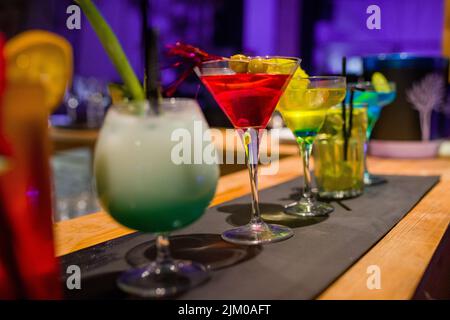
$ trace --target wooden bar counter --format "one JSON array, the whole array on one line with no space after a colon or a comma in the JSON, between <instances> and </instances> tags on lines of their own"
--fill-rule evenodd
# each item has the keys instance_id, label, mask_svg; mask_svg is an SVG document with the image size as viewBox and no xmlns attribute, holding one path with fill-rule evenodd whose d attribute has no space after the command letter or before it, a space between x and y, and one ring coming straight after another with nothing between
<instances>
[{"instance_id":1,"label":"wooden bar counter","mask_svg":"<svg viewBox=\"0 0 450 320\"><path fill-rule=\"evenodd\" d=\"M443 158L420 160L401 160L369 158L369 166L372 172L378 174L417 175L441 175L441 180L408 214L355 264L325 290L318 298L323 299L411 299L431 259L442 239L450 221L450 158ZM62 255L134 232L119 225L104 212L98 212L70 220L55 223L56 249L57 255ZM216 205L251 192L246 169L223 176L220 178L216 194L211 205ZM300 158L295 154L295 148L285 147L292 155L280 159L280 161L270 165L279 165L278 175L261 176L259 184L261 190L300 176L301 167ZM366 283L368 277L367 267L371 265L379 265L381 272L381 289L368 290Z\"/></svg>"}]
</instances>

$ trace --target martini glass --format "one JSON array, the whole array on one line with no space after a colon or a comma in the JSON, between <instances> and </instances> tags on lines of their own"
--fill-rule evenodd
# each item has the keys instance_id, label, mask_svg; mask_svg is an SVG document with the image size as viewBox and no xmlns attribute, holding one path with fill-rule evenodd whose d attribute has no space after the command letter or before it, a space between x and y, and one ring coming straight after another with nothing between
<instances>
[{"instance_id":1,"label":"martini glass","mask_svg":"<svg viewBox=\"0 0 450 320\"><path fill-rule=\"evenodd\" d=\"M364 184L368 186L384 183L387 181L382 177L370 174L367 167L367 157L368 143L375 125L380 116L382 108L395 100L396 94L396 85L392 82L387 82L390 90L384 92L376 91L372 83L370 82L362 82L358 83L353 83L348 85L348 93L346 97L346 102L350 104L350 90L354 89L354 103L367 103L368 126L366 132L366 140L364 150Z\"/></svg>"},{"instance_id":2,"label":"martini glass","mask_svg":"<svg viewBox=\"0 0 450 320\"><path fill-rule=\"evenodd\" d=\"M288 227L272 224L267 224L262 220L259 206L258 187L258 173L259 147L261 135L267 124L289 80L299 65L300 60L296 58L277 57L251 58L239 61L228 59L216 60L204 62L195 68L195 72L214 97L237 131L244 145L247 165L249 171L252 196L252 212L250 222L246 225L226 231L221 235L223 239L232 243L248 245L255 245L275 242L287 239L293 235L293 231Z\"/></svg>"},{"instance_id":3,"label":"martini glass","mask_svg":"<svg viewBox=\"0 0 450 320\"><path fill-rule=\"evenodd\" d=\"M304 177L303 193L299 201L290 204L285 207L285 213L297 216L307 217L326 216L335 209L329 204L317 201L311 187L311 172L309 166L309 162L313 143L319 131L323 125L329 108L338 104L344 100L346 92L346 79L343 77L333 76L329 77L325 76L318 76L316 77L294 77L290 83L279 103L278 107L288 128L292 131L300 148L300 151L303 163Z\"/></svg>"}]
</instances>

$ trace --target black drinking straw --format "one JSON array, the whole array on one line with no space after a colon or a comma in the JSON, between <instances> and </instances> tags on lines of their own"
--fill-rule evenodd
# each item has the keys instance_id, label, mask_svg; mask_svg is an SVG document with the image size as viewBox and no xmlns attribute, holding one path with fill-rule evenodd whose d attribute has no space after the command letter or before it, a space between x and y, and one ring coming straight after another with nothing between
<instances>
[{"instance_id":1,"label":"black drinking straw","mask_svg":"<svg viewBox=\"0 0 450 320\"><path fill-rule=\"evenodd\" d=\"M158 50L158 35L155 29L149 29L148 36L148 41L150 44L149 52L146 60L147 62L147 69L148 71L146 85L145 84L147 98L157 113L159 110L159 73Z\"/></svg>"},{"instance_id":2,"label":"black drinking straw","mask_svg":"<svg viewBox=\"0 0 450 320\"><path fill-rule=\"evenodd\" d=\"M354 90L352 87L350 90L350 101L349 120L349 124L347 132L345 133L344 142L344 160L347 160L348 156L347 157L348 151L348 146L349 140L351 136L352 132L353 121L353 117L354 101L353 103L354 97Z\"/></svg>"},{"instance_id":3,"label":"black drinking straw","mask_svg":"<svg viewBox=\"0 0 450 320\"><path fill-rule=\"evenodd\" d=\"M343 151L344 153L344 160L347 160L347 147L348 141L347 142L346 118L346 112L345 99L344 99L341 104L342 108L342 113L343 125L342 129L344 141ZM342 58L342 76L346 78L347 75L346 70L346 58L344 55Z\"/></svg>"},{"instance_id":4,"label":"black drinking straw","mask_svg":"<svg viewBox=\"0 0 450 320\"><path fill-rule=\"evenodd\" d=\"M359 88L357 86L350 88L350 101L349 120L349 124L348 129L345 133L344 140L344 159L347 160L348 144L349 139L350 139L352 134L353 120L354 100L354 92L357 91L366 91L362 88Z\"/></svg>"},{"instance_id":5,"label":"black drinking straw","mask_svg":"<svg viewBox=\"0 0 450 320\"><path fill-rule=\"evenodd\" d=\"M159 113L159 74L158 51L158 36L156 31L152 28L148 26L148 11L149 9L148 0L141 0L141 4L143 28L143 36L145 60L144 77L144 89L146 97L149 102L151 108L157 113Z\"/></svg>"}]
</instances>

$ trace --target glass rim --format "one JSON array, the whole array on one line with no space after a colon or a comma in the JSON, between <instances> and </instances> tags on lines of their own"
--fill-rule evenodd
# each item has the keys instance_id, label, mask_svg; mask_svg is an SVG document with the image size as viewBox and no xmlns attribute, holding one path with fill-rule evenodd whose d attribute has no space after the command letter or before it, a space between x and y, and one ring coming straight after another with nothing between
<instances>
[{"instance_id":1,"label":"glass rim","mask_svg":"<svg viewBox=\"0 0 450 320\"><path fill-rule=\"evenodd\" d=\"M160 104L166 104L168 103L173 104L177 102L184 102L193 101L197 103L198 103L196 99L195 98L183 97L162 97L164 98L160 99ZM141 99L143 100L122 100L118 102L112 103L111 102L110 106L119 105L140 104L149 104L151 100L145 99Z\"/></svg>"},{"instance_id":2,"label":"glass rim","mask_svg":"<svg viewBox=\"0 0 450 320\"><path fill-rule=\"evenodd\" d=\"M345 80L346 82L346 77L342 76L306 76L308 77L300 76L295 76L294 74L293 78L297 79L312 80Z\"/></svg>"},{"instance_id":3,"label":"glass rim","mask_svg":"<svg viewBox=\"0 0 450 320\"><path fill-rule=\"evenodd\" d=\"M294 74L291 79L291 81L295 80L301 82L308 82L308 87L315 88L321 87L328 88L326 87L335 88L340 88L347 89L346 81L346 77L342 76L311 76L307 77L301 76L297 76ZM293 91L305 90L302 88L289 88L286 90L290 91L295 90Z\"/></svg>"},{"instance_id":4,"label":"glass rim","mask_svg":"<svg viewBox=\"0 0 450 320\"><path fill-rule=\"evenodd\" d=\"M353 107L360 108L367 108L369 105L369 103L365 102L354 102L353 105ZM330 110L334 109L334 110L338 109L342 109L342 104L340 103L331 107ZM346 109L350 109L351 108L351 104L346 102L345 105L344 103Z\"/></svg>"},{"instance_id":5,"label":"glass rim","mask_svg":"<svg viewBox=\"0 0 450 320\"><path fill-rule=\"evenodd\" d=\"M349 87L357 87L358 85L365 86L369 86L373 87L373 83L370 81L363 81L359 82L355 82L349 83L346 85ZM396 83L392 81L388 81L387 83L391 88L396 86Z\"/></svg>"},{"instance_id":6,"label":"glass rim","mask_svg":"<svg viewBox=\"0 0 450 320\"><path fill-rule=\"evenodd\" d=\"M284 62L276 63L276 65L280 65L289 64L293 62L294 62L300 65L302 59L297 57L287 56L275 56L267 55L265 56L246 56L247 58L252 59L258 58L271 59L288 59L292 61L290 62ZM197 66L196 67L200 66L214 63L231 61L235 61L239 62L239 60L234 60L230 58L226 57L221 58L223 59L217 59L205 61L202 62Z\"/></svg>"},{"instance_id":7,"label":"glass rim","mask_svg":"<svg viewBox=\"0 0 450 320\"><path fill-rule=\"evenodd\" d=\"M349 102L344 104L346 108L351 108L351 106L359 108L359 107L366 108L370 105L369 104L368 102L353 102L353 104L352 104Z\"/></svg>"},{"instance_id":8,"label":"glass rim","mask_svg":"<svg viewBox=\"0 0 450 320\"><path fill-rule=\"evenodd\" d=\"M158 114L148 99L142 100L122 100L118 102L110 104L109 110L114 111L120 114L126 114L132 116L137 116L141 117L146 116L157 116ZM194 106L200 109L200 107L197 100L193 98L183 97L170 97L166 98L162 98L159 104L159 110L166 112L173 110L178 110L185 109L189 108L189 105Z\"/></svg>"}]
</instances>

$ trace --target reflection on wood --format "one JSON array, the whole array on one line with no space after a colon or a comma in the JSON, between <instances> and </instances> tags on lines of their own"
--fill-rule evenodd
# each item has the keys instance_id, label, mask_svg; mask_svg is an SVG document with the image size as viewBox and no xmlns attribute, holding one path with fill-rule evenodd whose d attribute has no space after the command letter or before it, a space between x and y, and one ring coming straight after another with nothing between
<instances>
[{"instance_id":1,"label":"reflection on wood","mask_svg":"<svg viewBox=\"0 0 450 320\"><path fill-rule=\"evenodd\" d=\"M412 297L419 282L450 221L450 201L447 194L450 189L450 159L446 158L419 160L394 160L369 158L369 166L374 173L416 175L431 175L442 174L441 181L422 201L374 247L321 295L318 299L408 299ZM104 211L94 214L55 224L57 254L61 255L133 232L117 224ZM240 171L221 177L212 205L216 205L251 192L246 171ZM300 175L300 160L298 156L289 156L270 166L279 165L279 172L275 175L260 176L260 188L266 188L287 181ZM366 284L368 275L366 271L369 265L379 265L382 275L381 282L382 290L368 290Z\"/></svg>"}]
</instances>

